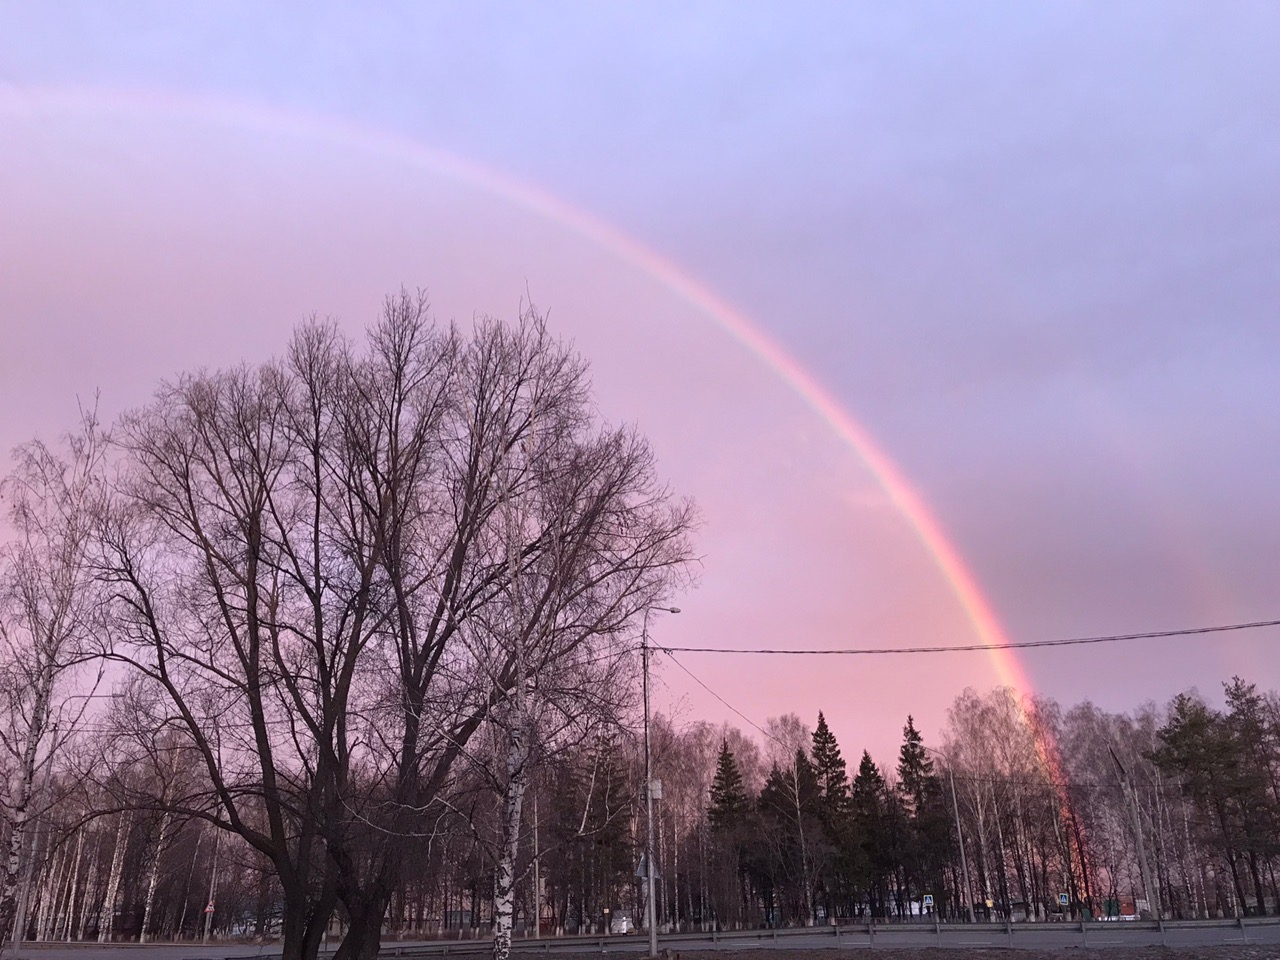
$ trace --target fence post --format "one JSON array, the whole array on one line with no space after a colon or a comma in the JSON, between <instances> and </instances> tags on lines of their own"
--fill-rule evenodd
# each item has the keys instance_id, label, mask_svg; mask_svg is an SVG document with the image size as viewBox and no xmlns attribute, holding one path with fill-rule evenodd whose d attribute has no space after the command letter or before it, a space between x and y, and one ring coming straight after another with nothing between
<instances>
[{"instance_id":1,"label":"fence post","mask_svg":"<svg viewBox=\"0 0 1280 960\"><path fill-rule=\"evenodd\" d=\"M1241 932L1243 942L1247 944L1249 942L1247 934L1245 929L1244 916L1240 915L1238 919L1239 928Z\"/></svg>"},{"instance_id":2,"label":"fence post","mask_svg":"<svg viewBox=\"0 0 1280 960\"><path fill-rule=\"evenodd\" d=\"M1080 928L1082 936L1082 946L1087 949L1088 945L1086 923L1086 921L1082 919L1080 922Z\"/></svg>"}]
</instances>

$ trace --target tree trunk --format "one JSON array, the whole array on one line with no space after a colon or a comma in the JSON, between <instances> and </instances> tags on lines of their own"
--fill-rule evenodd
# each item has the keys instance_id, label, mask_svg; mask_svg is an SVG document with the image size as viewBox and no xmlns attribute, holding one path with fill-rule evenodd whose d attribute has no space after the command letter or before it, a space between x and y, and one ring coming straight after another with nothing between
<instances>
[{"instance_id":1,"label":"tree trunk","mask_svg":"<svg viewBox=\"0 0 1280 960\"><path fill-rule=\"evenodd\" d=\"M61 850L56 853L53 861L44 872L40 884L41 889L39 904L37 910L36 939L48 940L52 938L52 931L56 916L56 904L61 882L61 877L67 856L65 850Z\"/></svg>"},{"instance_id":2,"label":"tree trunk","mask_svg":"<svg viewBox=\"0 0 1280 960\"><path fill-rule=\"evenodd\" d=\"M511 950L514 907L515 874L522 820L522 806L528 778L527 770L528 752L522 732L512 737L508 753L508 781L504 799L502 844L494 876L494 960L507 960Z\"/></svg>"},{"instance_id":3,"label":"tree trunk","mask_svg":"<svg viewBox=\"0 0 1280 960\"><path fill-rule=\"evenodd\" d=\"M152 915L156 888L157 886L160 861L163 851L168 829L172 816L170 812L166 812L162 817L154 856L151 867L146 897L142 925L139 937L139 943L146 943Z\"/></svg>"},{"instance_id":4,"label":"tree trunk","mask_svg":"<svg viewBox=\"0 0 1280 960\"><path fill-rule=\"evenodd\" d=\"M381 932L387 906L390 900L390 893L380 893L374 890L368 898L357 901L344 900L348 915L349 924L334 956L334 960L376 960L381 946ZM308 960L316 955L310 953Z\"/></svg>"},{"instance_id":5,"label":"tree trunk","mask_svg":"<svg viewBox=\"0 0 1280 960\"><path fill-rule=\"evenodd\" d=\"M325 886L313 896L294 876L281 876L284 901L283 906L281 960L314 960L317 956L336 902L332 881L326 880Z\"/></svg>"},{"instance_id":6,"label":"tree trunk","mask_svg":"<svg viewBox=\"0 0 1280 960\"><path fill-rule=\"evenodd\" d=\"M85 897L78 924L74 936L76 940L85 940L90 914L89 904L92 891L96 891L98 887L100 871L100 856L102 844L102 837L99 831L91 857L88 875L85 881Z\"/></svg>"},{"instance_id":7,"label":"tree trunk","mask_svg":"<svg viewBox=\"0 0 1280 960\"><path fill-rule=\"evenodd\" d=\"M32 812L31 808L40 742L44 735L53 683L53 675L46 670L40 673L32 711L32 718L26 734L21 760L17 774L17 789L12 792L12 810L8 848L3 875L0 879L0 945L8 943L12 934L17 910L17 895L27 834ZM57 729L55 725L54 736L56 740Z\"/></svg>"},{"instance_id":8,"label":"tree trunk","mask_svg":"<svg viewBox=\"0 0 1280 960\"><path fill-rule=\"evenodd\" d=\"M130 820L130 814L119 817L108 883L100 915L98 938L99 943L109 942L113 933L115 910Z\"/></svg>"}]
</instances>

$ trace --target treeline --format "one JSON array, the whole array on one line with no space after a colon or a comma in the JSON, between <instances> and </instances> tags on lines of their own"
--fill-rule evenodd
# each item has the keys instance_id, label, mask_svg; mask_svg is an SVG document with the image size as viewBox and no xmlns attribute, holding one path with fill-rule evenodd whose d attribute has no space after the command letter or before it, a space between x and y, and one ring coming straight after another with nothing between
<instances>
[{"instance_id":1,"label":"treeline","mask_svg":"<svg viewBox=\"0 0 1280 960\"><path fill-rule=\"evenodd\" d=\"M1225 685L1225 709L1215 709L1196 694L1181 694L1161 710L1149 704L1131 715L1108 714L1088 702L1065 711L1048 698L1021 698L1005 687L981 696L968 690L953 703L940 750L928 749L909 717L898 757L882 768L865 751L851 773L821 714L808 743L797 743L795 718L770 730L771 761L762 764L753 748L722 743L705 817L696 845L713 850L704 910L672 908L673 920L698 923L709 915L728 924L804 924L848 917L1039 920L1137 913L1182 919L1273 913L1280 898L1275 873L1280 847L1280 699L1236 677Z\"/></svg>"},{"instance_id":2,"label":"treeline","mask_svg":"<svg viewBox=\"0 0 1280 960\"><path fill-rule=\"evenodd\" d=\"M1049 699L1021 699L1009 688L959 696L937 750L930 747L908 717L899 754L881 766L865 751L851 771L821 713L811 733L794 715L775 719L754 739L734 728L697 723L676 729L661 716L654 723L655 772L663 783L656 824L658 921L662 929L720 929L862 920L981 919L1044 920L1143 911L1181 919L1274 913L1280 841L1280 699L1236 678L1226 685L1223 710L1190 693L1131 714L1109 714L1086 702L1064 711ZM103 732L128 711L113 701L107 715L68 748L66 764L49 778L50 803L34 827L23 937L43 940L182 939L279 936L283 898L270 864L247 844L199 817L177 817L162 800L195 788L179 742L127 763ZM622 917L644 920L642 766L636 737L619 728L539 766L522 813L513 893L517 935L532 934L538 910L543 934L623 930ZM400 841L411 865L389 900L384 929L389 936L489 936L503 839L502 798L478 775L462 775ZM1134 819L1142 830L1153 891L1144 889ZM340 908L331 922L337 938L345 919Z\"/></svg>"}]
</instances>

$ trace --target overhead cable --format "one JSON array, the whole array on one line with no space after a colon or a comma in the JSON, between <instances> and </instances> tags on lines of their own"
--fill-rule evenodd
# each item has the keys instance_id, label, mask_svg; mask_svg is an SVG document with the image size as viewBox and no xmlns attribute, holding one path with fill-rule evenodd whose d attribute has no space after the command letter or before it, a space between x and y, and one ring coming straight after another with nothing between
<instances>
[{"instance_id":1,"label":"overhead cable","mask_svg":"<svg viewBox=\"0 0 1280 960\"><path fill-rule=\"evenodd\" d=\"M1238 631L1280 626L1280 620L1266 620L1232 624L1147 632L1046 640L935 646L816 649L747 648L654 646L666 652L773 655L876 655L948 653L1071 646L1135 640L1168 638Z\"/></svg>"}]
</instances>

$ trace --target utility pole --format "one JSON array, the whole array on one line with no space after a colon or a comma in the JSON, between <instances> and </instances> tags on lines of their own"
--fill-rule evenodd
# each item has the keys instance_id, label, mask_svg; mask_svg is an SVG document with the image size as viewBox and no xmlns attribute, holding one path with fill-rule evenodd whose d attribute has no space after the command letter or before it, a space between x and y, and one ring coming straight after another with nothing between
<instances>
[{"instance_id":1,"label":"utility pole","mask_svg":"<svg viewBox=\"0 0 1280 960\"><path fill-rule=\"evenodd\" d=\"M649 957L658 957L658 945L656 918L654 876L655 870L655 854L653 809L654 789L652 773L650 726L649 668L649 646L647 640L647 624L650 611L655 609L671 613L680 613L679 607L646 607L643 618L641 651L642 658L644 724L645 801L647 826L645 864L646 914L649 937Z\"/></svg>"},{"instance_id":2,"label":"utility pole","mask_svg":"<svg viewBox=\"0 0 1280 960\"><path fill-rule=\"evenodd\" d=\"M1117 768L1121 788L1131 815L1144 891L1150 909L1158 921L1162 918L1158 892L1153 886L1145 846L1139 811L1133 789L1125 769L1111 745L1108 743L1108 749Z\"/></svg>"},{"instance_id":3,"label":"utility pole","mask_svg":"<svg viewBox=\"0 0 1280 960\"><path fill-rule=\"evenodd\" d=\"M220 832L215 832L214 836L213 859L210 877L209 896L208 903L205 910L202 944L207 944L211 934L214 917L217 888L218 860L218 851L220 836ZM215 831L219 829L215 827Z\"/></svg>"}]
</instances>

